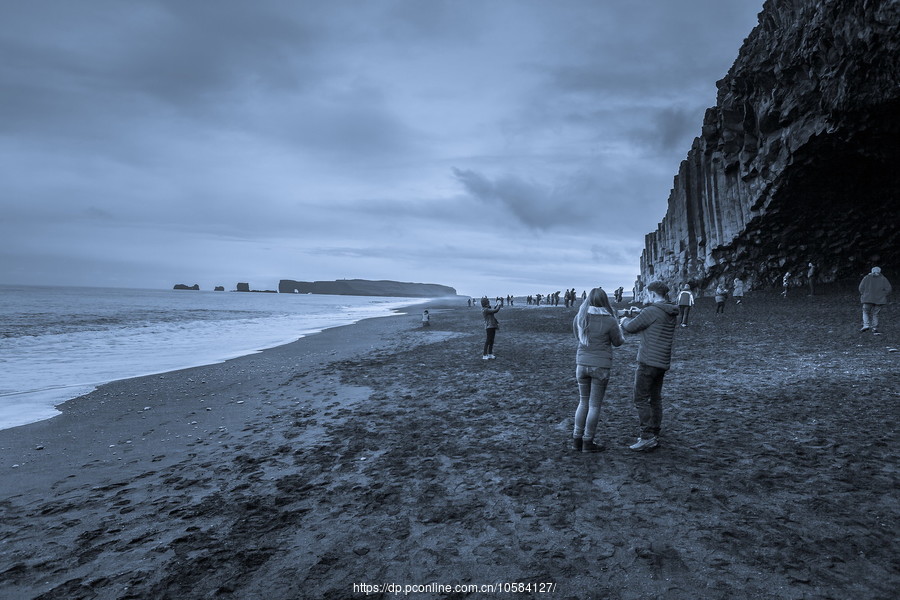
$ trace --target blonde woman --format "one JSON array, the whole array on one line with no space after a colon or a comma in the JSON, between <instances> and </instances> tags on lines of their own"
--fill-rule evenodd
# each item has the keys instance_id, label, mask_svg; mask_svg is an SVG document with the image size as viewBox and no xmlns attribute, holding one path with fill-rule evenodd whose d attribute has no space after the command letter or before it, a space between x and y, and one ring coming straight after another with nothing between
<instances>
[{"instance_id":1,"label":"blonde woman","mask_svg":"<svg viewBox=\"0 0 900 600\"><path fill-rule=\"evenodd\" d=\"M582 303L573 323L574 334L578 341L576 356L576 376L579 392L579 403L575 413L573 437L573 447L576 451L587 452L599 452L605 449L604 445L594 441L600 417L600 410L610 375L612 364L612 346L621 346L625 341L614 311L603 288L593 288Z\"/></svg>"}]
</instances>

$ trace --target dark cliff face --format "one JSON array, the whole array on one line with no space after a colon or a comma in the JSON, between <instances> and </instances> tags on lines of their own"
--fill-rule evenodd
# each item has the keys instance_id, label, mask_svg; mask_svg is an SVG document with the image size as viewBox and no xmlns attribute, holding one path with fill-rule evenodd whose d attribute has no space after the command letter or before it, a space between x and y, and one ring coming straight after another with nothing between
<instances>
[{"instance_id":1,"label":"dark cliff face","mask_svg":"<svg viewBox=\"0 0 900 600\"><path fill-rule=\"evenodd\" d=\"M717 105L706 112L701 135L695 141L674 182L666 215L656 231L648 235L641 259L642 280L662 279L673 285L689 281L705 289L721 278L741 275L752 287L765 287L779 280L785 271L804 273L810 260L818 266L820 279L827 281L860 276L877 263L888 273L900 270L900 2L894 0L766 0L758 26L750 33L728 75L718 83Z\"/></svg>"}]
</instances>

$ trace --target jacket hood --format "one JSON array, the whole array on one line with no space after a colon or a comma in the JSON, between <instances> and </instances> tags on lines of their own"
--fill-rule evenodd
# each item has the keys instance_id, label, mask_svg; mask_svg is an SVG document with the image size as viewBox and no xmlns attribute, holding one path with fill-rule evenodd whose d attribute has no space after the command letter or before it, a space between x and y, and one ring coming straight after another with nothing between
<instances>
[{"instance_id":1,"label":"jacket hood","mask_svg":"<svg viewBox=\"0 0 900 600\"><path fill-rule=\"evenodd\" d=\"M669 302L654 302L650 306L658 308L666 313L670 315L677 315L679 311L677 306L673 303Z\"/></svg>"}]
</instances>

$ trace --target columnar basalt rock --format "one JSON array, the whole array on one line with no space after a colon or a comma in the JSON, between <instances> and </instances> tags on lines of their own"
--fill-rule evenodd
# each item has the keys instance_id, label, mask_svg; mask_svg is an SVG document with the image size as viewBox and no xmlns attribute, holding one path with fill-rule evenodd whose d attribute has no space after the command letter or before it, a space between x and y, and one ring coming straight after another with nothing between
<instances>
[{"instance_id":1,"label":"columnar basalt rock","mask_svg":"<svg viewBox=\"0 0 900 600\"><path fill-rule=\"evenodd\" d=\"M775 284L787 270L805 274L808 261L817 264L819 279L829 281L859 276L876 263L895 274L900 267L900 3L896 0L766 0L757 25L745 41L732 68L718 84L717 105L706 112L701 133L680 166L668 202L667 213L656 231L647 235L641 261L641 280L661 279L672 285L687 282L706 290L722 279L741 275L749 286L759 288Z\"/></svg>"}]
</instances>

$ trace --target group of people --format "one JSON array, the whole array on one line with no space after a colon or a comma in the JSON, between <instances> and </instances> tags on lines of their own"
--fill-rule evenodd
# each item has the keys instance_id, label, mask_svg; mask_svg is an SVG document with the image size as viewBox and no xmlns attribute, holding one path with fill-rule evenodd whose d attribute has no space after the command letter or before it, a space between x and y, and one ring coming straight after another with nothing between
<instances>
[{"instance_id":1,"label":"group of people","mask_svg":"<svg viewBox=\"0 0 900 600\"><path fill-rule=\"evenodd\" d=\"M601 409L612 367L612 348L620 346L625 342L624 334L640 334L641 338L637 356L638 363L635 375L633 398L640 425L640 436L630 449L636 451L646 451L657 447L662 419L661 391L665 375L670 367L676 320L679 310L668 298L669 290L667 284L657 281L649 284L645 289L649 303L642 309L632 308L620 315L612 308L607 293L601 288L594 288L582 304L573 322L573 329L578 342L576 354L576 377L579 393L579 402L575 413L572 445L575 451L590 453L602 451L606 447L595 439Z\"/></svg>"},{"instance_id":2,"label":"group of people","mask_svg":"<svg viewBox=\"0 0 900 600\"><path fill-rule=\"evenodd\" d=\"M595 439L601 408L612 369L612 349L625 343L625 334L641 334L633 391L633 401L640 425L640 437L629 448L635 451L646 451L658 447L662 416L661 394L664 378L670 367L676 326L687 327L694 300L690 285L684 283L675 304L669 300L669 288L664 282L653 281L642 290L647 302L643 309L633 307L618 313L612 306L606 292L600 286L583 295L583 300L573 322L573 332L578 341L576 353L576 378L579 394L579 402L575 411L572 447L575 451L587 453L601 452L606 447ZM892 290L891 284L877 266L859 284L863 316L862 332L871 331L878 335L879 314ZM481 303L486 333L483 354L484 361L494 359L493 346L499 323L496 316L503 304L498 302L493 308L487 297L482 297ZM724 304L729 292L723 282L716 289L717 314L724 312ZM739 277L734 279L731 293L740 305L744 294L744 281ZM614 292L614 299L621 301L621 287ZM574 303L567 291L565 301Z\"/></svg>"},{"instance_id":3,"label":"group of people","mask_svg":"<svg viewBox=\"0 0 900 600\"><path fill-rule=\"evenodd\" d=\"M722 281L717 287L715 291L716 310L716 314L724 314L726 302L730 294L734 298L737 305L742 304L744 295L744 282L740 277L736 277L733 281L731 289L727 286L727 281Z\"/></svg>"},{"instance_id":4,"label":"group of people","mask_svg":"<svg viewBox=\"0 0 900 600\"><path fill-rule=\"evenodd\" d=\"M513 295L508 295L504 298L499 296L494 300L501 306L505 305L513 306L515 298ZM476 301L472 298L469 298L467 301L469 307L475 306Z\"/></svg>"},{"instance_id":5,"label":"group of people","mask_svg":"<svg viewBox=\"0 0 900 600\"><path fill-rule=\"evenodd\" d=\"M528 295L526 298L526 305L540 305L543 303L548 306L558 306L562 292L557 291L544 295L540 294ZM574 306L575 298L575 294L574 289L565 291L564 302L566 307Z\"/></svg>"},{"instance_id":6,"label":"group of people","mask_svg":"<svg viewBox=\"0 0 900 600\"><path fill-rule=\"evenodd\" d=\"M806 278L810 296L815 295L815 280L818 273L818 267L811 261L807 263L806 274ZM782 297L787 298L789 288L793 285L795 277L793 273L789 270L785 272L782 278Z\"/></svg>"},{"instance_id":7,"label":"group of people","mask_svg":"<svg viewBox=\"0 0 900 600\"><path fill-rule=\"evenodd\" d=\"M736 305L740 305L743 302L745 287L744 281L739 277L735 277L731 289L725 280L716 285L715 294L716 309L715 314L724 314L727 300L730 296L734 297ZM676 301L678 309L678 324L682 327L688 327L691 310L695 303L695 298L693 293L689 284L685 283L678 294Z\"/></svg>"},{"instance_id":8,"label":"group of people","mask_svg":"<svg viewBox=\"0 0 900 600\"><path fill-rule=\"evenodd\" d=\"M643 310L633 307L620 316L612 307L608 296L602 288L593 288L586 296L574 318L573 329L578 341L576 356L576 378L579 390L579 403L576 410L573 437L573 449L582 452L600 452L606 447L594 441L601 408L612 366L612 347L624 344L624 333L641 334L634 388L634 401L641 427L640 437L630 448L636 451L644 451L657 447L662 417L661 391L664 377L670 365L678 308L668 300L669 287L661 282L653 282L645 288L650 302ZM484 361L495 359L493 347L499 323L495 315L502 309L500 304L492 305L486 296L481 301L486 334L482 357Z\"/></svg>"}]
</instances>

